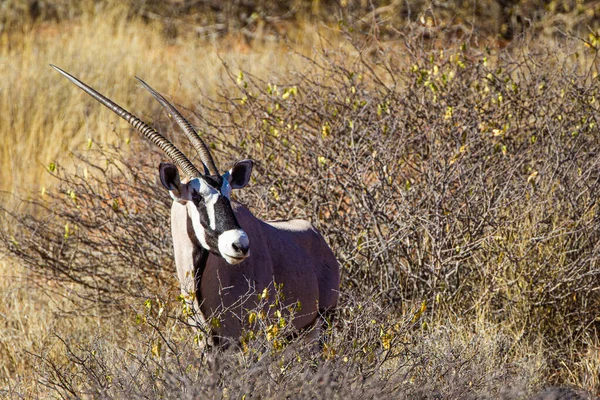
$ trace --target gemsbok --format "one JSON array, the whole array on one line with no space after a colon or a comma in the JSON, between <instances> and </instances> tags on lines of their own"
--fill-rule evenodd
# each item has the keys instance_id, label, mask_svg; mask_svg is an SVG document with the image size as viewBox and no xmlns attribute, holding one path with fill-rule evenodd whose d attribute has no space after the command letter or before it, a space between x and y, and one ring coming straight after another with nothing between
<instances>
[{"instance_id":1,"label":"gemsbok","mask_svg":"<svg viewBox=\"0 0 600 400\"><path fill-rule=\"evenodd\" d=\"M314 327L310 337L315 338L326 318L337 306L340 282L339 265L332 251L320 233L307 220L264 221L256 217L243 205L231 199L232 189L241 189L249 183L253 164L251 160L237 161L230 170L221 175L208 148L189 122L159 93L138 78L140 82L158 101L181 128L200 156L203 172L196 168L185 155L160 133L112 101L58 67L50 65L81 89L122 118L161 149L174 163L160 162L159 171L160 180L173 199L171 211L171 229L176 267L183 297L189 299L197 317L195 324L208 330L208 342L225 344L223 339L237 341L248 323L247 312L260 304L267 310L276 308L267 306L261 293L279 291L283 307L295 308L292 325L298 331ZM272 303L277 296L273 295L266 301ZM210 323L216 316L220 316L216 323ZM181 179L177 166L181 171L185 179Z\"/></svg>"}]
</instances>

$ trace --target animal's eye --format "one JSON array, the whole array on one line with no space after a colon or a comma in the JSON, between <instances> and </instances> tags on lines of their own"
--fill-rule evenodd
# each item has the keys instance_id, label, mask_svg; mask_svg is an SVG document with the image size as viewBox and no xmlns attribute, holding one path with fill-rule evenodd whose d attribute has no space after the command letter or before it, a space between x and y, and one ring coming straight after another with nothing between
<instances>
[{"instance_id":1,"label":"animal's eye","mask_svg":"<svg viewBox=\"0 0 600 400\"><path fill-rule=\"evenodd\" d=\"M191 198L192 196L192 201L197 208L203 200L202 196L197 192L193 192Z\"/></svg>"}]
</instances>

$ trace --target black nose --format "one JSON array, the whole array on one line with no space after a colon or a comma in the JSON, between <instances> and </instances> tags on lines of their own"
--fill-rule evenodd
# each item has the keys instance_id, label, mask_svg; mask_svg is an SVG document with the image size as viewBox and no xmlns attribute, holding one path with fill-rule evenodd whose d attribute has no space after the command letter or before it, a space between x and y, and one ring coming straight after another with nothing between
<instances>
[{"instance_id":1,"label":"black nose","mask_svg":"<svg viewBox=\"0 0 600 400\"><path fill-rule=\"evenodd\" d=\"M233 245L232 243L232 247L236 252L241 253L244 255L246 255L247 254L249 249L249 245L244 245L237 243L239 244L234 243Z\"/></svg>"}]
</instances>

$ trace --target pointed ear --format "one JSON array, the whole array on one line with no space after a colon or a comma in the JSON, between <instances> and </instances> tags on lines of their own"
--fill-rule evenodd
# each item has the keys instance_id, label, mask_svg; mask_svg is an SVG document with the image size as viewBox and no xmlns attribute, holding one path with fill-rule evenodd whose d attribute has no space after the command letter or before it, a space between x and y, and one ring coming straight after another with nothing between
<instances>
[{"instance_id":1,"label":"pointed ear","mask_svg":"<svg viewBox=\"0 0 600 400\"><path fill-rule=\"evenodd\" d=\"M227 175L228 180L232 189L241 189L246 186L249 182L253 164L252 160L247 159L236 162L234 166L230 169Z\"/></svg>"},{"instance_id":2,"label":"pointed ear","mask_svg":"<svg viewBox=\"0 0 600 400\"><path fill-rule=\"evenodd\" d=\"M159 167L160 179L162 184L166 189L170 191L171 195L175 200L179 200L181 196L181 183L179 173L175 164L162 162Z\"/></svg>"}]
</instances>

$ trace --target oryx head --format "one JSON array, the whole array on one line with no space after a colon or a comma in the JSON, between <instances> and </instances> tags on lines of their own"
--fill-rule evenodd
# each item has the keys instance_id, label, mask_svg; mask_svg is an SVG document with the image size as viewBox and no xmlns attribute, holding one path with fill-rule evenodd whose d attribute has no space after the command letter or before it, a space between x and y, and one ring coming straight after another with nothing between
<instances>
[{"instance_id":1,"label":"oryx head","mask_svg":"<svg viewBox=\"0 0 600 400\"><path fill-rule=\"evenodd\" d=\"M238 161L226 174L200 175L192 178L185 183L181 182L177 168L173 163L161 163L159 168L161 181L164 187L168 189L172 198L176 201L186 205L196 237L203 247L221 256L230 264L237 264L249 256L249 240L247 234L240 226L233 212L230 201L231 190L244 187L249 179L253 162L249 160Z\"/></svg>"},{"instance_id":2,"label":"oryx head","mask_svg":"<svg viewBox=\"0 0 600 400\"><path fill-rule=\"evenodd\" d=\"M199 154L202 161L204 174L200 172L181 151L163 136L138 118L98 92L56 66L50 65L77 86L131 124L136 129L158 146L172 159L174 163L160 163L159 170L161 183L167 189L174 200L186 206L197 239L204 248L220 256L230 264L238 264L250 255L250 244L247 234L240 226L231 207L230 198L231 190L244 188L249 181L253 162L249 160L238 161L229 171L220 175L208 148L190 124L162 95L138 78L142 85L155 97L182 129ZM178 166L186 177L182 180L180 176Z\"/></svg>"}]
</instances>

